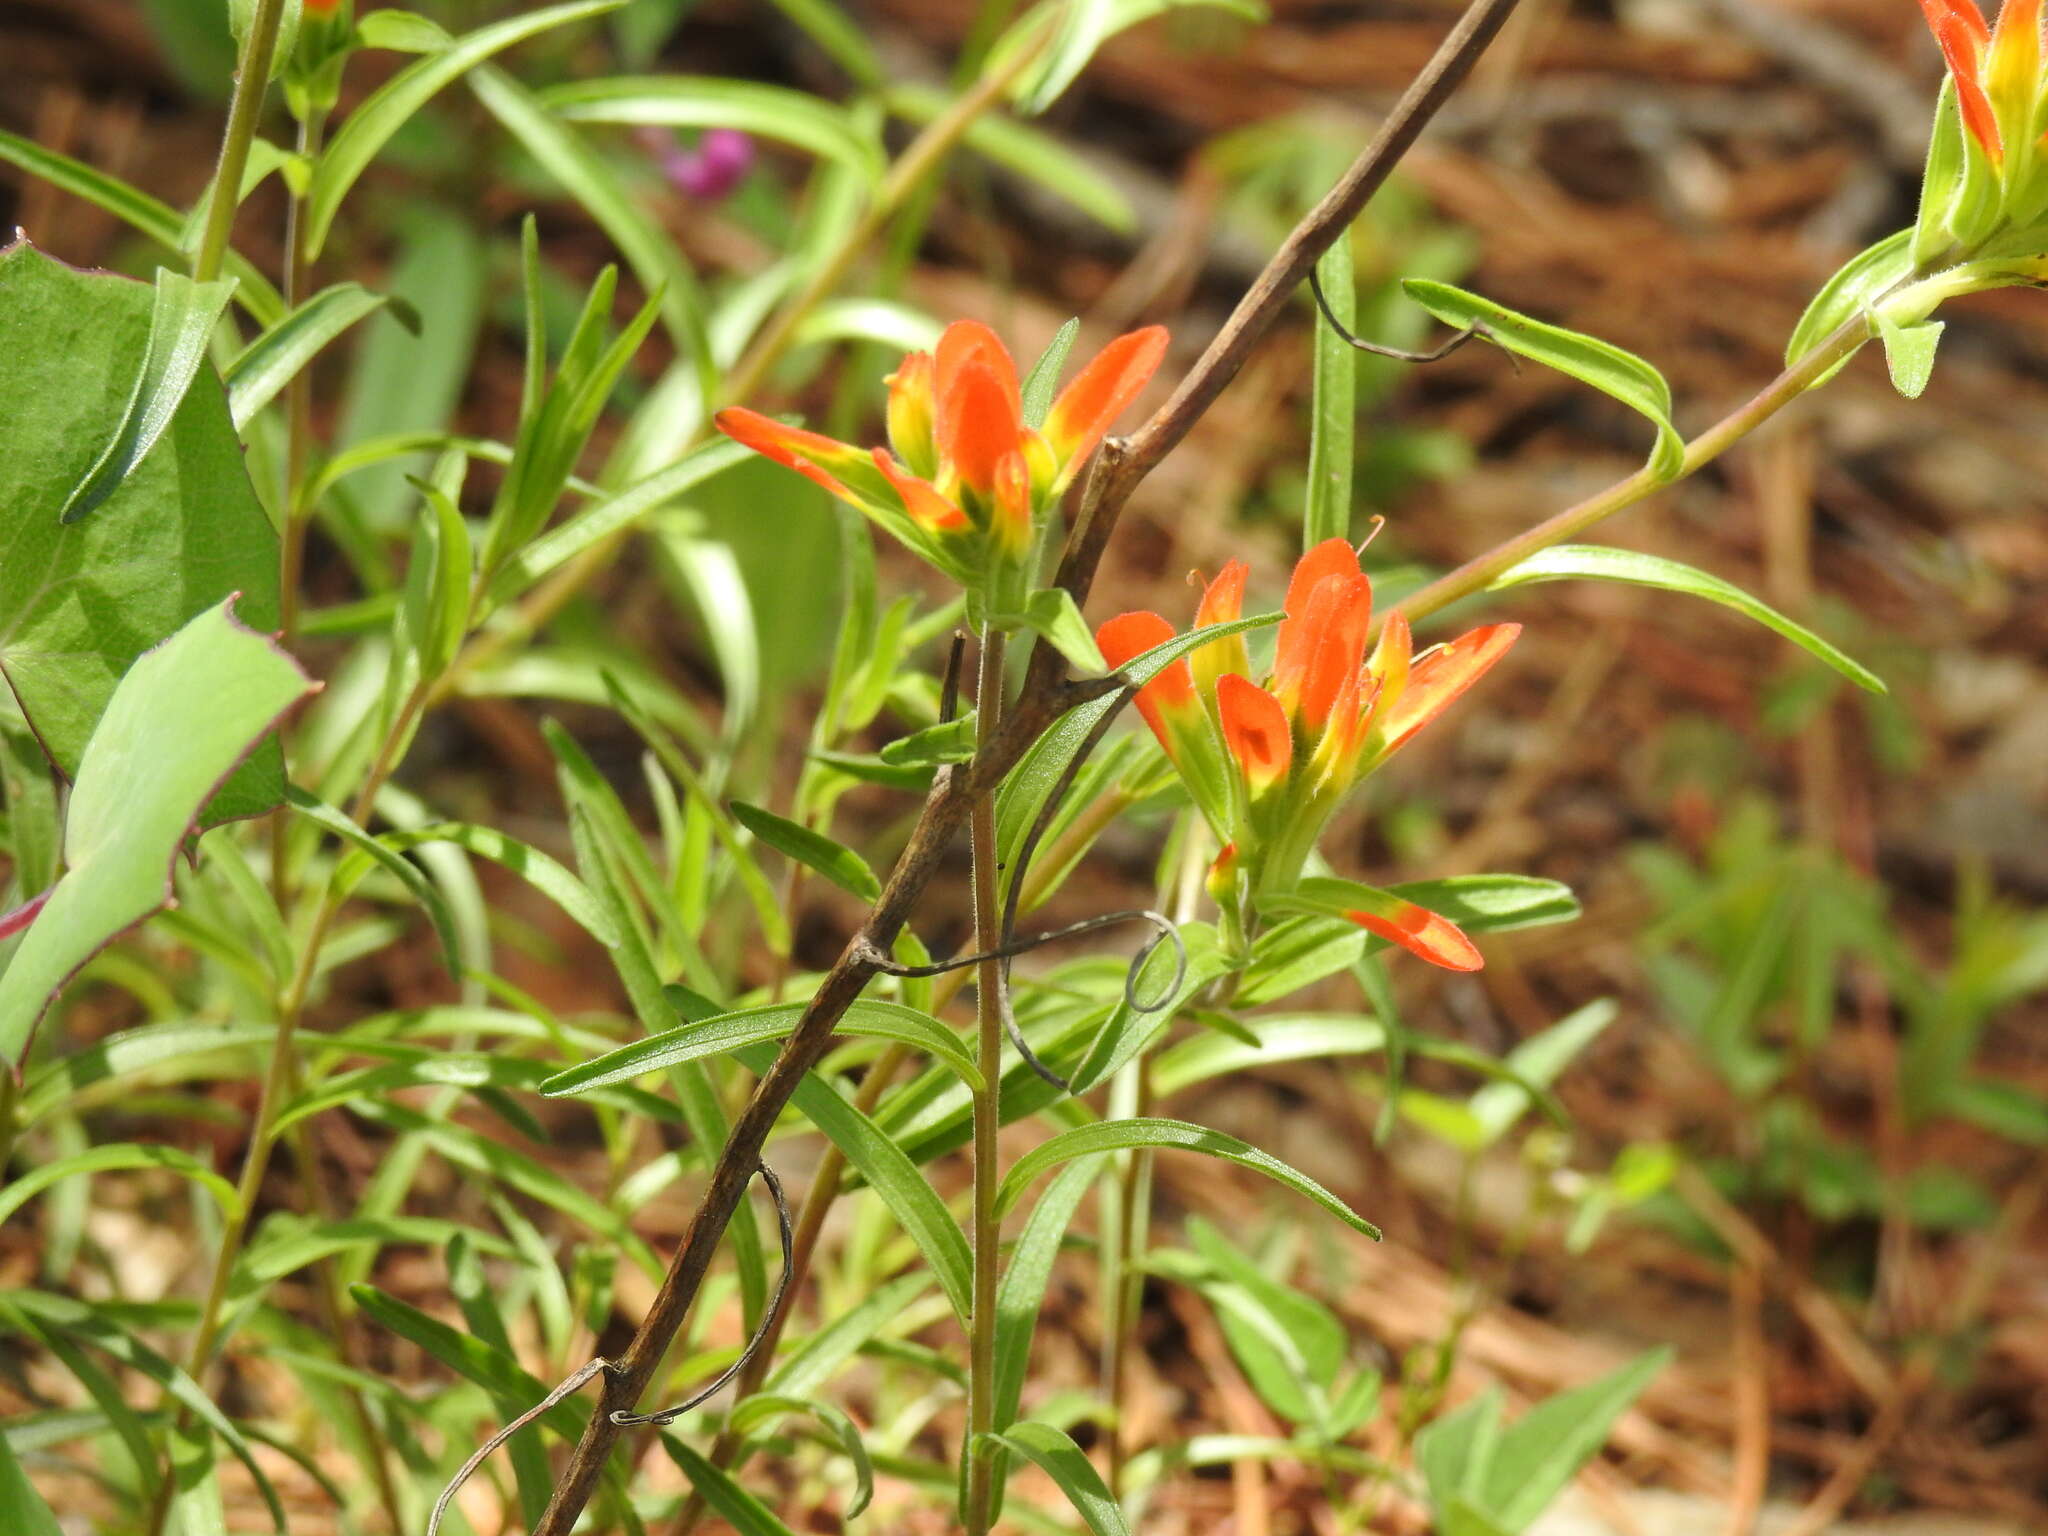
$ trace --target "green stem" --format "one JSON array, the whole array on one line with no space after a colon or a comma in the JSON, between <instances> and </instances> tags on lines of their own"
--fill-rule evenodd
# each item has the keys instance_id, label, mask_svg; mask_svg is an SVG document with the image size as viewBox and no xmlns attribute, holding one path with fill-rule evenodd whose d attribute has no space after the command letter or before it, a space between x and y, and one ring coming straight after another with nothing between
<instances>
[{"instance_id":1,"label":"green stem","mask_svg":"<svg viewBox=\"0 0 2048 1536\"><path fill-rule=\"evenodd\" d=\"M1869 324L1861 316L1843 325L1744 404L1687 444L1681 470L1669 480L1657 478L1647 466L1603 491L1556 514L1419 589L1393 608L1412 623L1484 589L1509 569L1536 554L1573 537L1663 488L1698 471L1807 391L1869 339Z\"/></svg>"},{"instance_id":2,"label":"green stem","mask_svg":"<svg viewBox=\"0 0 2048 1536\"><path fill-rule=\"evenodd\" d=\"M283 0L258 0L237 68L234 89L198 252L194 258L193 277L201 282L218 278L227 250L257 119L267 91L283 9Z\"/></svg>"},{"instance_id":3,"label":"green stem","mask_svg":"<svg viewBox=\"0 0 2048 1536\"><path fill-rule=\"evenodd\" d=\"M976 1450L976 1438L994 1430L996 1300L998 1291L1000 1223L995 1204L1001 1176L999 1140L1003 1034L1001 1006L1002 960L991 958L980 963L977 978L977 1062L983 1084L973 1093L972 1293L967 1435L962 1450L968 1470L964 1516L968 1536L987 1536L992 1512L992 1461ZM974 803L971 823L976 950L993 951L1000 947L999 882L995 796L987 794ZM977 687L977 751L986 751L996 737L1003 703L1005 634L988 628L981 639Z\"/></svg>"}]
</instances>

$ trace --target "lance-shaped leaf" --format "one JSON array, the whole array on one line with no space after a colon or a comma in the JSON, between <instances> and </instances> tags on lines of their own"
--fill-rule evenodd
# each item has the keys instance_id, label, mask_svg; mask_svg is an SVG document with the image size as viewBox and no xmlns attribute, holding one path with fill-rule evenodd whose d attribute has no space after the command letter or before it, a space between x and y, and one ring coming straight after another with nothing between
<instances>
[{"instance_id":1,"label":"lance-shaped leaf","mask_svg":"<svg viewBox=\"0 0 2048 1536\"><path fill-rule=\"evenodd\" d=\"M315 294L249 344L228 367L222 378L228 388L230 409L235 426L243 429L272 398L329 343L358 321L385 305L387 298L352 282L343 282Z\"/></svg>"},{"instance_id":2,"label":"lance-shaped leaf","mask_svg":"<svg viewBox=\"0 0 2048 1536\"><path fill-rule=\"evenodd\" d=\"M0 254L0 557L0 669L42 747L62 774L76 781L83 751L118 681L140 654L170 636L195 615L238 592L240 619L260 631L276 625L278 556L274 530L251 489L220 384L203 362L192 375L167 426L91 513L70 525L58 521L68 489L82 483L123 422L149 347L156 301L150 287L127 278L72 269L20 241ZM282 790L281 758L268 742L234 776L204 816L207 825L275 806Z\"/></svg>"},{"instance_id":3,"label":"lance-shaped leaf","mask_svg":"<svg viewBox=\"0 0 2048 1536\"><path fill-rule=\"evenodd\" d=\"M58 517L61 523L74 523L100 506L153 447L170 424L205 359L208 340L231 294L233 281L200 283L161 267L156 272L148 338L126 407L95 463L70 492Z\"/></svg>"},{"instance_id":4,"label":"lance-shaped leaf","mask_svg":"<svg viewBox=\"0 0 2048 1536\"><path fill-rule=\"evenodd\" d=\"M344 196L390 138L433 96L470 69L516 43L535 34L615 10L624 0L578 0L572 3L517 14L464 35L440 51L428 54L397 72L351 112L317 162L305 202L307 254L317 257Z\"/></svg>"},{"instance_id":5,"label":"lance-shaped leaf","mask_svg":"<svg viewBox=\"0 0 2048 1536\"><path fill-rule=\"evenodd\" d=\"M731 815L758 839L854 895L872 903L880 897L882 886L872 869L857 853L823 834L746 801L730 801Z\"/></svg>"},{"instance_id":6,"label":"lance-shaped leaf","mask_svg":"<svg viewBox=\"0 0 2048 1536\"><path fill-rule=\"evenodd\" d=\"M55 1515L28 1480L4 1437L0 1435L0 1513L5 1515L8 1529L20 1536L63 1536Z\"/></svg>"},{"instance_id":7,"label":"lance-shaped leaf","mask_svg":"<svg viewBox=\"0 0 2048 1536\"><path fill-rule=\"evenodd\" d=\"M1034 1420L1015 1424L1002 1433L977 1436L976 1454L987 1455L999 1447L1012 1451L1032 1462L1060 1487L1093 1536L1129 1536L1130 1529L1116 1501L1092 1463L1066 1432Z\"/></svg>"},{"instance_id":8,"label":"lance-shaped leaf","mask_svg":"<svg viewBox=\"0 0 2048 1536\"><path fill-rule=\"evenodd\" d=\"M68 978L115 936L161 907L170 898L172 861L216 789L283 713L314 687L292 660L268 640L234 621L230 601L206 611L128 669L84 751L69 806L65 837L66 872L26 935L0 982L0 1059L17 1060L48 1002Z\"/></svg>"},{"instance_id":9,"label":"lance-shaped leaf","mask_svg":"<svg viewBox=\"0 0 2048 1536\"><path fill-rule=\"evenodd\" d=\"M1661 373L1642 358L1602 340L1536 320L1449 285L1424 279L1407 279L1403 291L1439 320L1462 329L1478 327L1488 339L1509 351L1574 377L1641 413L1655 425L1658 437L1649 463L1660 481L1674 478L1683 468L1685 445L1671 419L1671 392Z\"/></svg>"},{"instance_id":10,"label":"lance-shaped leaf","mask_svg":"<svg viewBox=\"0 0 2048 1536\"><path fill-rule=\"evenodd\" d=\"M1625 549L1584 545L1560 545L1537 553L1505 571L1490 584L1489 591L1552 580L1587 579L1638 585L1696 596L1739 612L1801 647L1864 690L1880 694L1889 691L1882 680L1834 646L1731 583L1677 561Z\"/></svg>"},{"instance_id":11,"label":"lance-shaped leaf","mask_svg":"<svg viewBox=\"0 0 2048 1536\"><path fill-rule=\"evenodd\" d=\"M1815 294L1787 342L1786 363L1790 367L1818 346L1825 338L1912 275L1915 267L1912 230L1900 230L1860 252L1839 268ZM1848 363L1845 357L1814 382L1816 388Z\"/></svg>"}]
</instances>

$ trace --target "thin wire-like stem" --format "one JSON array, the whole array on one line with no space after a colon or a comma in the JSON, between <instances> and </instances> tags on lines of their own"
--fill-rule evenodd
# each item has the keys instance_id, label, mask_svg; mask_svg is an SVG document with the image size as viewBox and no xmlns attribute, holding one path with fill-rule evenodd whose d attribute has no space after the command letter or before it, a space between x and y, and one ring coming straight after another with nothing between
<instances>
[{"instance_id":1,"label":"thin wire-like stem","mask_svg":"<svg viewBox=\"0 0 2048 1536\"><path fill-rule=\"evenodd\" d=\"M976 1018L977 1063L981 1081L972 1094L973 1160L971 1243L973 1260L967 1430L960 1452L968 1465L963 1513L968 1536L985 1536L991 1520L993 1460L975 1450L977 1439L995 1430L995 1314L999 1275L1000 1220L996 1202L1001 1179L1000 1104L1004 1034L1002 931L998 900L999 870L994 796L982 796L970 812L975 942L982 954L977 979ZM1004 685L1005 634L991 628L981 638L976 701L977 752L991 749L1000 728Z\"/></svg>"},{"instance_id":2,"label":"thin wire-like stem","mask_svg":"<svg viewBox=\"0 0 2048 1536\"><path fill-rule=\"evenodd\" d=\"M252 141L270 78L284 6L283 0L257 0L236 71L234 89L193 271L196 281L211 281L219 276L227 252Z\"/></svg>"}]
</instances>

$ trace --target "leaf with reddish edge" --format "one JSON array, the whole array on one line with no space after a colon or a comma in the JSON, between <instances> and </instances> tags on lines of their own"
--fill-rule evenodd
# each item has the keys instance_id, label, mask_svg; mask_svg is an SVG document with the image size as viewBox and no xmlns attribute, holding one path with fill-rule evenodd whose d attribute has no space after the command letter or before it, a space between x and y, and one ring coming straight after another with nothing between
<instances>
[{"instance_id":1,"label":"leaf with reddish edge","mask_svg":"<svg viewBox=\"0 0 2048 1536\"><path fill-rule=\"evenodd\" d=\"M49 898L50 892L44 891L20 906L0 916L0 939L8 938L28 927L39 913Z\"/></svg>"},{"instance_id":2,"label":"leaf with reddish edge","mask_svg":"<svg viewBox=\"0 0 2048 1536\"><path fill-rule=\"evenodd\" d=\"M1440 967L1457 971L1474 971L1483 967L1483 957L1466 934L1451 920L1392 891L1348 880L1316 878L1289 894L1265 899L1261 909L1275 915L1307 914L1341 918Z\"/></svg>"},{"instance_id":3,"label":"leaf with reddish edge","mask_svg":"<svg viewBox=\"0 0 2048 1536\"><path fill-rule=\"evenodd\" d=\"M1374 725L1383 738L1382 755L1389 754L1415 735L1485 674L1511 647L1521 630L1520 624L1510 623L1480 627L1426 654L1414 663L1406 685Z\"/></svg>"},{"instance_id":4,"label":"leaf with reddish edge","mask_svg":"<svg viewBox=\"0 0 2048 1536\"><path fill-rule=\"evenodd\" d=\"M121 679L84 750L68 809L65 833L66 872L32 920L0 982L0 1061L18 1061L50 999L100 948L167 902L176 854L217 788L290 707L317 687L274 642L235 621L231 596L137 659Z\"/></svg>"}]
</instances>

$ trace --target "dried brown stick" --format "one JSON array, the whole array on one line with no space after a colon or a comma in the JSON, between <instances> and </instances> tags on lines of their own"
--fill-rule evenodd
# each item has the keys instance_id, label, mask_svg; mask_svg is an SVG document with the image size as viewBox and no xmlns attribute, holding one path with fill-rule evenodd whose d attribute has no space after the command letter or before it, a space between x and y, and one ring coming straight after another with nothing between
<instances>
[{"instance_id":1,"label":"dried brown stick","mask_svg":"<svg viewBox=\"0 0 2048 1536\"><path fill-rule=\"evenodd\" d=\"M604 1392L532 1536L570 1536L623 1429L613 1416L632 1414L693 1301L777 1118L803 1077L825 1055L839 1021L875 973L874 956L885 955L975 804L991 794L1037 736L1064 711L1121 686L1119 678L1069 682L1056 652L1040 644L1019 696L996 738L970 763L942 771L879 900L826 976L736 1123L660 1289L624 1355L602 1375ZM1186 434L1234 376L1323 252L1360 212L1511 14L1518 0L1474 0L1352 168L1294 230L1171 398L1134 436L1107 442L1090 477L1078 525L1056 578L1078 603L1084 601L1120 509L1140 481Z\"/></svg>"}]
</instances>

